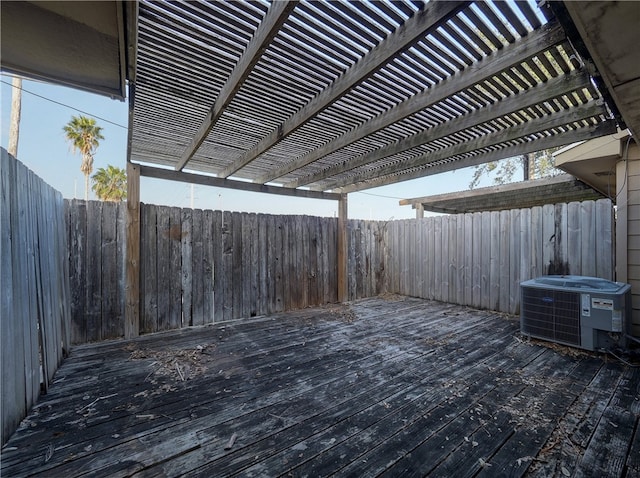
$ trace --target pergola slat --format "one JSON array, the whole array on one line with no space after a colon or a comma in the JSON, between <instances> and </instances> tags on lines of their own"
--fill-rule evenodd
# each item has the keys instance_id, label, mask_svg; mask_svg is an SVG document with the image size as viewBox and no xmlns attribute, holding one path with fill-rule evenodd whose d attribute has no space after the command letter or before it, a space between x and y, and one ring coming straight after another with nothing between
<instances>
[{"instance_id":1,"label":"pergola slat","mask_svg":"<svg viewBox=\"0 0 640 478\"><path fill-rule=\"evenodd\" d=\"M562 95L584 86L589 80L588 74L581 72L575 74L557 79L553 83L542 85L514 96L508 101L504 101L468 114L454 122L446 122L394 144L380 149L369 155L355 158L347 163L339 163L327 169L285 185L289 187L296 187L314 183L362 166L416 147L423 144L490 121L510 113L515 109L519 109L539 103L552 95Z\"/></svg>"},{"instance_id":2,"label":"pergola slat","mask_svg":"<svg viewBox=\"0 0 640 478\"><path fill-rule=\"evenodd\" d=\"M248 151L221 172L220 177L226 178L272 147L283 138L295 130L347 92L357 83L363 80L371 74L381 65L389 61L392 57L417 41L438 25L442 21L453 15L469 2L452 1L440 3L431 3L422 11L417 13L400 28L367 54L365 58L357 63L345 74L336 80L330 87L326 89L304 108L257 144L254 148Z\"/></svg>"},{"instance_id":3,"label":"pergola slat","mask_svg":"<svg viewBox=\"0 0 640 478\"><path fill-rule=\"evenodd\" d=\"M296 1L280 1L273 3L241 58L224 85L210 111L176 166L176 170L182 170L202 143L234 96L250 73L252 68L260 58L264 49L278 32L282 25L296 5Z\"/></svg>"},{"instance_id":4,"label":"pergola slat","mask_svg":"<svg viewBox=\"0 0 640 478\"><path fill-rule=\"evenodd\" d=\"M515 43L507 56L498 51L486 57L473 68L463 70L456 76L448 79L398 105L384 114L377 117L369 122L328 144L323 148L314 151L297 159L293 162L275 170L267 176L257 178L257 182L266 183L313 162L320 158L346 146L402 119L441 101L458 92L474 85L483 79L500 73L505 69L555 45L564 40L564 33L558 24L548 24L542 29L529 35Z\"/></svg>"},{"instance_id":5,"label":"pergola slat","mask_svg":"<svg viewBox=\"0 0 640 478\"><path fill-rule=\"evenodd\" d=\"M357 183L378 177L393 174L405 170L427 165L458 155L489 147L528 136L532 134L553 129L563 125L601 114L605 112L603 105L592 103L579 106L560 115L550 115L536 118L508 130L479 136L474 140L463 142L452 147L438 151L437 153L420 156L407 161L396 162L377 168L373 168L353 176L324 185L323 190L335 190L352 183Z\"/></svg>"},{"instance_id":6,"label":"pergola slat","mask_svg":"<svg viewBox=\"0 0 640 478\"><path fill-rule=\"evenodd\" d=\"M596 137L615 133L618 129L614 120L608 120L597 125L578 129L559 135L544 136L533 141L526 141L492 151L455 160L455 169L470 167L496 160L563 146L573 143L587 140ZM424 169L419 169L402 172L392 176L382 176L372 180L354 183L336 190L335 192L345 194L371 188L378 187L446 172L451 170L451 164L441 163Z\"/></svg>"}]
</instances>

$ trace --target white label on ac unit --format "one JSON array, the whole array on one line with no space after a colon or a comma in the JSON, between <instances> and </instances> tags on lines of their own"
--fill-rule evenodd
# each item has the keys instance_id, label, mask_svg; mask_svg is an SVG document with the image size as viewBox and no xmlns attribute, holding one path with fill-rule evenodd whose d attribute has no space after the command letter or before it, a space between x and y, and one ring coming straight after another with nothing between
<instances>
[{"instance_id":1,"label":"white label on ac unit","mask_svg":"<svg viewBox=\"0 0 640 478\"><path fill-rule=\"evenodd\" d=\"M598 309L609 310L613 310L613 300L609 299L599 298L595 298L595 297L591 299L591 304L593 308Z\"/></svg>"},{"instance_id":2,"label":"white label on ac unit","mask_svg":"<svg viewBox=\"0 0 640 478\"><path fill-rule=\"evenodd\" d=\"M612 331L615 332L621 332L622 330L622 315L621 310L613 310L612 313Z\"/></svg>"},{"instance_id":3,"label":"white label on ac unit","mask_svg":"<svg viewBox=\"0 0 640 478\"><path fill-rule=\"evenodd\" d=\"M586 317L590 317L591 306L590 295L588 294L581 294L582 307L582 315Z\"/></svg>"}]
</instances>

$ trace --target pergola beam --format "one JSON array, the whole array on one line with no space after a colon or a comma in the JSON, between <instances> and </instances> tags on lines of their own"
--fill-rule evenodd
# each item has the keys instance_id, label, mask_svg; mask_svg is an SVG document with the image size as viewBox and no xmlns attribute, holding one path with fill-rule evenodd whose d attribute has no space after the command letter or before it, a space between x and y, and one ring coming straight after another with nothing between
<instances>
[{"instance_id":1,"label":"pergola beam","mask_svg":"<svg viewBox=\"0 0 640 478\"><path fill-rule=\"evenodd\" d=\"M292 116L221 172L219 176L223 178L228 177L273 147L280 141L320 113L320 112L339 99L356 85L368 77L398 54L411 46L470 3L470 1L437 1L428 3L424 9L416 13L399 28L368 53L299 111ZM283 174L275 172L257 182L265 183Z\"/></svg>"},{"instance_id":2,"label":"pergola beam","mask_svg":"<svg viewBox=\"0 0 640 478\"><path fill-rule=\"evenodd\" d=\"M515 65L533 56L565 41L566 37L560 25L556 23L550 23L516 42L507 49L497 51L470 67L426 90L412 97L324 146L304 155L266 175L259 177L256 182L264 183L283 176L295 170L299 169L370 135L403 119L427 108L462 90L470 87L485 79L490 78ZM287 187L296 187L319 180L316 176L287 183Z\"/></svg>"},{"instance_id":3,"label":"pergola beam","mask_svg":"<svg viewBox=\"0 0 640 478\"><path fill-rule=\"evenodd\" d=\"M383 159L420 146L427 143L487 122L571 92L589 85L589 75L583 71L578 71L570 74L553 79L546 83L540 84L529 90L525 90L500 102L472 112L454 121L446 122L422 132L344 163L338 163L321 171L284 185L287 187L296 187L316 182Z\"/></svg>"},{"instance_id":4,"label":"pergola beam","mask_svg":"<svg viewBox=\"0 0 640 478\"><path fill-rule=\"evenodd\" d=\"M606 108L594 100L589 103L572 108L561 115L556 114L543 116L510 128L483 135L469 141L463 142L451 147L447 147L406 160L398 160L382 166L372 168L354 175L346 176L324 186L324 190L335 190L352 183L360 182L397 173L406 170L420 167L489 147L495 146L529 136L529 135L546 131L599 115L606 115Z\"/></svg>"},{"instance_id":5,"label":"pergola beam","mask_svg":"<svg viewBox=\"0 0 640 478\"><path fill-rule=\"evenodd\" d=\"M202 185L261 193L273 194L303 198L330 200L341 200L343 195L316 191L286 188L275 186L252 183L209 176L147 166L143 165L139 165L140 176Z\"/></svg>"},{"instance_id":6,"label":"pergola beam","mask_svg":"<svg viewBox=\"0 0 640 478\"><path fill-rule=\"evenodd\" d=\"M549 136L539 139L505 147L486 154L481 154L455 160L455 169L460 169L506 158L562 146L576 142L583 141L597 137L615 133L618 129L615 120L608 120L597 125L573 130L562 134ZM444 162L430 167L409 170L391 175L363 181L337 189L338 193L349 193L410 180L450 171L453 169L450 162Z\"/></svg>"},{"instance_id":7,"label":"pergola beam","mask_svg":"<svg viewBox=\"0 0 640 478\"><path fill-rule=\"evenodd\" d=\"M182 155L175 168L178 172L182 170L200 147L221 116L223 112L232 100L263 54L265 50L276 35L298 2L294 1L277 1L272 3L263 20L260 24L249 44L220 91L214 103L203 122Z\"/></svg>"}]
</instances>

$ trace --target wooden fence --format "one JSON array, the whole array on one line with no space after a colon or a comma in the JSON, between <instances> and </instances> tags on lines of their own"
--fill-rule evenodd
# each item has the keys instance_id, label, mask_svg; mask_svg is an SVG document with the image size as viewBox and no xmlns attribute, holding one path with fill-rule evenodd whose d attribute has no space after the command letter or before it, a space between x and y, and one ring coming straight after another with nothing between
<instances>
[{"instance_id":1,"label":"wooden fence","mask_svg":"<svg viewBox=\"0 0 640 478\"><path fill-rule=\"evenodd\" d=\"M519 281L551 273L568 273L613 278L613 212L609 200L553 205L529 209L447 216L389 222L348 220L348 300L391 292L512 313L519 312ZM337 302L336 251L337 219L331 218L234 213L141 205L141 333L239 319ZM73 343L121 337L124 329L124 204L73 201L68 203L73 330Z\"/></svg>"},{"instance_id":2,"label":"wooden fence","mask_svg":"<svg viewBox=\"0 0 640 478\"><path fill-rule=\"evenodd\" d=\"M0 288L2 379L2 444L6 441L38 397L41 389L46 390L70 343L69 278L63 196L2 149L0 166L1 188L0 215Z\"/></svg>"},{"instance_id":3,"label":"wooden fence","mask_svg":"<svg viewBox=\"0 0 640 478\"><path fill-rule=\"evenodd\" d=\"M547 274L569 274L593 276L614 280L614 217L611 201L604 200L552 205L527 209L454 215L390 222L388 241L389 252L387 260L388 288L390 292L511 313L519 313L519 285L521 281Z\"/></svg>"},{"instance_id":4,"label":"wooden fence","mask_svg":"<svg viewBox=\"0 0 640 478\"><path fill-rule=\"evenodd\" d=\"M124 273L126 242L125 230L126 222L126 205L111 202L75 200L65 200L65 211L68 227L69 261L72 320L72 343L80 343L124 336Z\"/></svg>"},{"instance_id":5,"label":"wooden fence","mask_svg":"<svg viewBox=\"0 0 640 478\"><path fill-rule=\"evenodd\" d=\"M141 334L195 325L245 318L337 302L337 220L333 218L236 213L185 209L142 204L141 212ZM74 201L67 201L72 299L73 343L79 343L123 336L124 327L124 298L125 204ZM382 229L376 221L348 221L349 300L382 293L384 281L384 253Z\"/></svg>"}]
</instances>

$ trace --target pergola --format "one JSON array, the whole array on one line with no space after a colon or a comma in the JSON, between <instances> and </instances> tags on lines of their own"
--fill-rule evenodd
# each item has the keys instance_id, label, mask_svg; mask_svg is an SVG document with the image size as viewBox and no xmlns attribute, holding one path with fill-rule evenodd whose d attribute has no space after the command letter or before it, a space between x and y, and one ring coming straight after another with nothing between
<instances>
[{"instance_id":1,"label":"pergola","mask_svg":"<svg viewBox=\"0 0 640 478\"><path fill-rule=\"evenodd\" d=\"M344 254L347 193L394 183L610 134L626 124L617 109L620 105L636 127L633 98L623 95L636 71L607 58L613 43L599 40L589 21L605 16L599 2L586 2L582 8L569 2L459 1L385 1L337 2L294 1L214 2L171 2L143 0L139 2L110 2L100 15L90 8L74 9L72 4L27 2L10 9L3 5L3 30L37 15L43 25L57 25L56 30L35 30L20 43L3 37L3 69L65 80L83 87L121 96L123 78L128 79L130 112L128 151L129 199L128 313L134 330L139 276L139 176L143 176L294 196L339 200L339 248ZM23 54L48 45L69 45L77 35L87 40L83 53L114 64L111 86L101 87L99 70L94 78L75 77L82 70L72 58L54 62ZM613 17L633 23L628 5L606 7ZM344 290L346 265L339 261L339 290ZM634 32L621 38L632 46ZM588 54L599 48L595 63ZM604 22L609 31L617 25ZM34 10L25 17L23 8Z\"/></svg>"},{"instance_id":2,"label":"pergola","mask_svg":"<svg viewBox=\"0 0 640 478\"><path fill-rule=\"evenodd\" d=\"M614 131L615 123L585 67L548 5L540 9L532 2L333 2L171 3L142 1L139 5L135 75L132 81L129 161L143 165L142 175L192 180L184 171L210 175L212 184L244 188L277 184L268 191L307 196L303 188L319 192L348 193L581 140Z\"/></svg>"}]
</instances>

